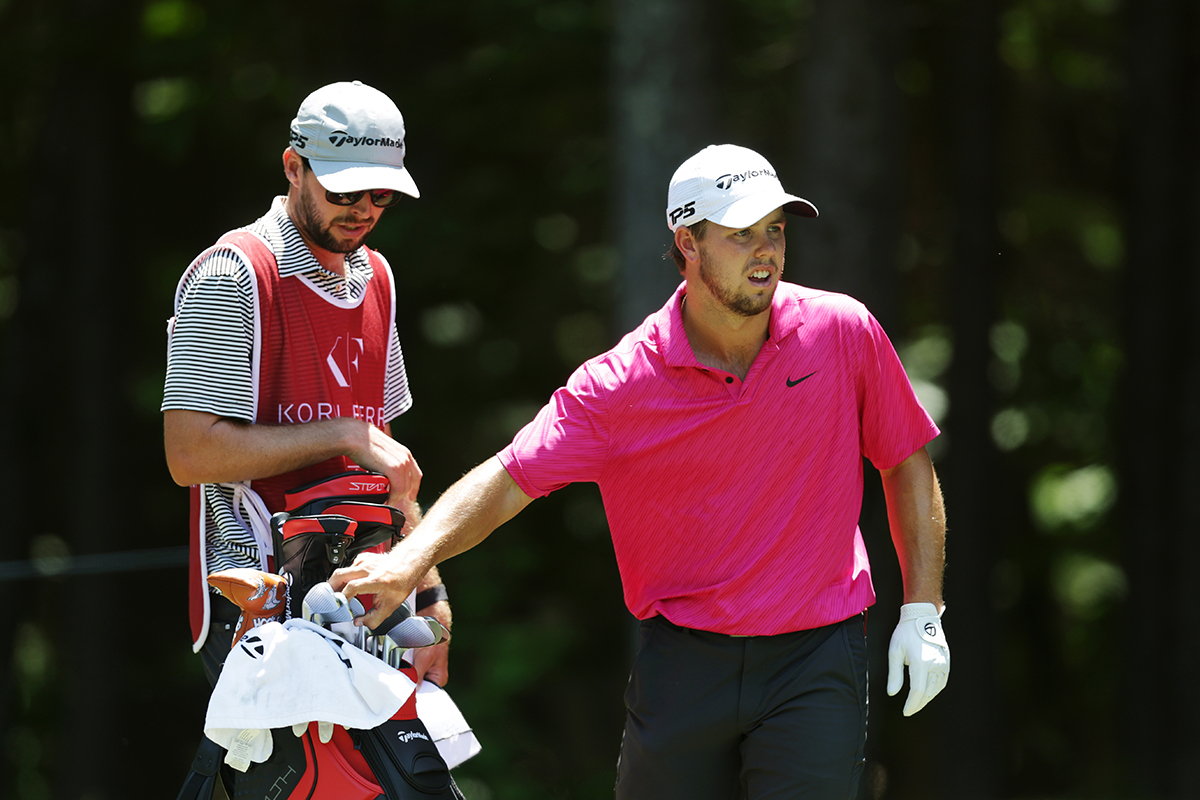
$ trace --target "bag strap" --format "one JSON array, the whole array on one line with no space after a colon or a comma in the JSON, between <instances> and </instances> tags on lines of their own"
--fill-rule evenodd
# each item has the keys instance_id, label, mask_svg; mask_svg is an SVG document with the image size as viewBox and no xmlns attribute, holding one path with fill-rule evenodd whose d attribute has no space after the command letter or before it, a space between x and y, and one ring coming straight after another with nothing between
<instances>
[{"instance_id":1,"label":"bag strap","mask_svg":"<svg viewBox=\"0 0 1200 800\"><path fill-rule=\"evenodd\" d=\"M176 800L212 800L225 750L206 736L202 735L200 744L188 774Z\"/></svg>"}]
</instances>

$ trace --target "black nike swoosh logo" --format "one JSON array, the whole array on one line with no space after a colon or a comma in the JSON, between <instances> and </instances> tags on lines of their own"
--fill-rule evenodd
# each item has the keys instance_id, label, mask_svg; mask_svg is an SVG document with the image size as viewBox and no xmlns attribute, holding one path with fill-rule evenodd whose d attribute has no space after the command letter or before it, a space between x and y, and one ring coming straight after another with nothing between
<instances>
[{"instance_id":1,"label":"black nike swoosh logo","mask_svg":"<svg viewBox=\"0 0 1200 800\"><path fill-rule=\"evenodd\" d=\"M786 380L786 385L790 388L815 375L817 371L811 373L793 381L790 378Z\"/></svg>"}]
</instances>

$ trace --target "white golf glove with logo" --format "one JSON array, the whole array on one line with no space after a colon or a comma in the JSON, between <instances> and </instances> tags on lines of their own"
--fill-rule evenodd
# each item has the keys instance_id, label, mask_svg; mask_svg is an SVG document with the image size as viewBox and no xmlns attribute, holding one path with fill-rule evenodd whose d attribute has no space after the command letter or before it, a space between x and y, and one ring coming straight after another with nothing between
<instances>
[{"instance_id":1,"label":"white golf glove with logo","mask_svg":"<svg viewBox=\"0 0 1200 800\"><path fill-rule=\"evenodd\" d=\"M904 716L911 716L921 709L947 685L950 668L949 648L941 623L941 615L932 603L912 603L901 606L899 621L890 640L888 655L889 664L887 690L888 696L894 696L901 690L904 680L904 666L908 665L910 689L903 710Z\"/></svg>"}]
</instances>

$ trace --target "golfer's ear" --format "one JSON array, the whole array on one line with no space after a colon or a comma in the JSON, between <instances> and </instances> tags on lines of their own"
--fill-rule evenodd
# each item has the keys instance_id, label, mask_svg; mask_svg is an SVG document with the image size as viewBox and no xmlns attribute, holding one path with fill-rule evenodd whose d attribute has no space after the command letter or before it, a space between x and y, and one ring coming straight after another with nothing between
<instances>
[{"instance_id":1,"label":"golfer's ear","mask_svg":"<svg viewBox=\"0 0 1200 800\"><path fill-rule=\"evenodd\" d=\"M675 245L689 263L699 262L698 243L694 234L687 226L681 226L674 232L674 239Z\"/></svg>"}]
</instances>

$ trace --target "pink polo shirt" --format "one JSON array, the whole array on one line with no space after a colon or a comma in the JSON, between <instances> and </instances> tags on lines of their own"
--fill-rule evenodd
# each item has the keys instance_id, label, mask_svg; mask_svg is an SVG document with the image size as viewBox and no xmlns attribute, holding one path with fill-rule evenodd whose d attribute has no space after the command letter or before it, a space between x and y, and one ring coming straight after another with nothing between
<instances>
[{"instance_id":1,"label":"pink polo shirt","mask_svg":"<svg viewBox=\"0 0 1200 800\"><path fill-rule=\"evenodd\" d=\"M781 282L774 297L767 340L743 382L731 374L703 367L695 358L684 331L680 309L684 287L610 351L585 362L498 457L522 491L536 498L572 482L594 481L601 489L628 608L639 620L661 614L677 625L729 634L775 634L813 628L846 619L874 603L868 558L858 526L863 487L863 456L881 470L899 463L940 433L918 401L887 335L862 304L845 296Z\"/></svg>"}]
</instances>

